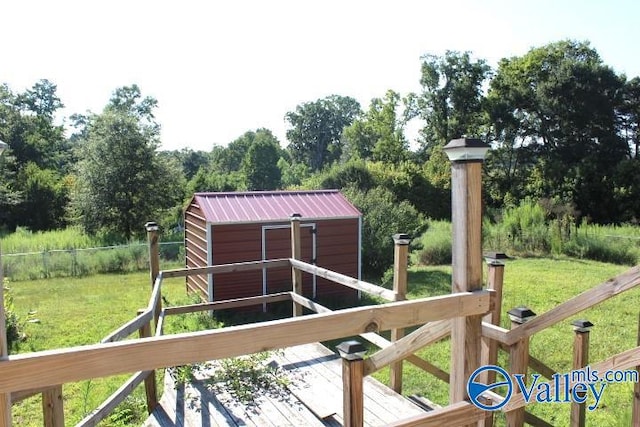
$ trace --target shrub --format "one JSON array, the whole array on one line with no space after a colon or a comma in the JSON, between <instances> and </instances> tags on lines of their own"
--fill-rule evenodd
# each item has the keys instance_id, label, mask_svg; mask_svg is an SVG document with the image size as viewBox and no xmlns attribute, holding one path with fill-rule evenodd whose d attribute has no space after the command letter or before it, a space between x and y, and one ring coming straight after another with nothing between
<instances>
[{"instance_id":1,"label":"shrub","mask_svg":"<svg viewBox=\"0 0 640 427\"><path fill-rule=\"evenodd\" d=\"M545 211L538 203L530 199L526 199L521 202L519 206L502 210L502 220L495 225L486 220L483 225L485 248L524 254L547 254L551 248L551 235L550 226L547 222Z\"/></svg>"},{"instance_id":2,"label":"shrub","mask_svg":"<svg viewBox=\"0 0 640 427\"><path fill-rule=\"evenodd\" d=\"M9 351L21 340L23 335L19 317L15 312L11 290L8 285L8 279L4 278L3 282L4 298L3 302L4 308L5 322L7 342L7 346Z\"/></svg>"},{"instance_id":3,"label":"shrub","mask_svg":"<svg viewBox=\"0 0 640 427\"><path fill-rule=\"evenodd\" d=\"M327 170L312 176L303 182L303 188L340 189L348 187L353 187L363 191L366 191L376 186L374 178L368 169L366 161L360 160L352 160L343 164L336 163Z\"/></svg>"},{"instance_id":4,"label":"shrub","mask_svg":"<svg viewBox=\"0 0 640 427\"><path fill-rule=\"evenodd\" d=\"M563 253L566 255L577 258L584 258L599 261L623 265L635 265L638 259L638 253L631 243L619 240L613 241L609 239L598 236L581 236L576 234L568 242L564 244Z\"/></svg>"},{"instance_id":5,"label":"shrub","mask_svg":"<svg viewBox=\"0 0 640 427\"><path fill-rule=\"evenodd\" d=\"M397 233L406 233L413 237L421 235L427 226L425 219L411 204L406 201L398 202L393 194L386 189L379 187L366 191L362 191L352 188L345 191L347 198L363 213L362 240L362 261L365 274L381 276L393 263L394 244L392 236Z\"/></svg>"},{"instance_id":6,"label":"shrub","mask_svg":"<svg viewBox=\"0 0 640 427\"><path fill-rule=\"evenodd\" d=\"M417 262L422 265L443 265L452 263L452 247L451 224L447 222L441 221L439 222L432 222L428 231L424 233L421 239L422 248L418 253L417 258Z\"/></svg>"}]
</instances>

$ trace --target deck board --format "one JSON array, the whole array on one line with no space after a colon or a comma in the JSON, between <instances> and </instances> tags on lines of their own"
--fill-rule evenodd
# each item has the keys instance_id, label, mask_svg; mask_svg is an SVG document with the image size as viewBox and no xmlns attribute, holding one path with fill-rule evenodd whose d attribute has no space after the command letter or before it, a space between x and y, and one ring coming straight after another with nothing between
<instances>
[{"instance_id":1,"label":"deck board","mask_svg":"<svg viewBox=\"0 0 640 427\"><path fill-rule=\"evenodd\" d=\"M143 426L158 427L199 426L203 427L252 426L339 426L343 424L341 362L339 357L321 344L315 343L296 346L274 352L273 359L285 372L290 382L288 386L289 392L272 395L264 393L257 399L258 404L251 407L239 404L226 392L216 394L207 388L202 378L176 389L171 375L165 375L165 386L160 405ZM365 377L364 382L364 421L366 426L378 426L422 413L422 409L371 377ZM325 414L321 420L316 414Z\"/></svg>"}]
</instances>

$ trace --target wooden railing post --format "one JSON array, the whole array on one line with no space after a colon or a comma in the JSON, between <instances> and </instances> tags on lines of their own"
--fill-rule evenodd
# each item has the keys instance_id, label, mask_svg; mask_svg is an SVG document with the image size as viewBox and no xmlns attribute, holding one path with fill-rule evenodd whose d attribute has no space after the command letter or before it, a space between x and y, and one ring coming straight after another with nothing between
<instances>
[{"instance_id":1,"label":"wooden railing post","mask_svg":"<svg viewBox=\"0 0 640 427\"><path fill-rule=\"evenodd\" d=\"M153 290L156 279L158 277L160 269L159 264L159 227L157 223L153 222L146 222L145 227L147 234L149 249L150 277L151 283L151 289ZM154 319L156 327L158 323L158 318L162 309L162 299L158 298L155 310Z\"/></svg>"},{"instance_id":2,"label":"wooden railing post","mask_svg":"<svg viewBox=\"0 0 640 427\"><path fill-rule=\"evenodd\" d=\"M342 359L343 401L343 423L344 427L362 427L364 423L364 401L363 388L364 366L363 359L366 349L360 342L352 340L343 342L336 347L339 352Z\"/></svg>"},{"instance_id":3,"label":"wooden railing post","mask_svg":"<svg viewBox=\"0 0 640 427\"><path fill-rule=\"evenodd\" d=\"M2 259L1 248L0 250L0 363L1 363L8 358L8 344L6 330L4 304L4 281ZM0 393L0 427L7 427L11 426L11 397L10 393Z\"/></svg>"},{"instance_id":4,"label":"wooden railing post","mask_svg":"<svg viewBox=\"0 0 640 427\"><path fill-rule=\"evenodd\" d=\"M487 289L491 289L495 291L495 303L491 311L484 317L483 321L496 325L500 325L501 317L504 270L505 265L496 259L491 259L488 263L488 274ZM481 365L496 365L498 352L498 343L494 340L489 338L483 337L482 341L481 360ZM493 384L496 380L496 372L492 370L487 370L484 379L486 384ZM489 427L493 426L493 412L489 411L486 419L484 420L483 427Z\"/></svg>"},{"instance_id":5,"label":"wooden railing post","mask_svg":"<svg viewBox=\"0 0 640 427\"><path fill-rule=\"evenodd\" d=\"M43 423L45 427L64 427L64 414L62 390L62 385L58 385L47 389L42 393Z\"/></svg>"},{"instance_id":6,"label":"wooden railing post","mask_svg":"<svg viewBox=\"0 0 640 427\"><path fill-rule=\"evenodd\" d=\"M591 329L594 324L587 320L577 320L572 322L575 334L574 336L573 355L573 364L572 368L574 371L584 368L588 363L589 335ZM585 403L581 403L571 402L570 426L575 427L585 427L585 412L586 407Z\"/></svg>"},{"instance_id":7,"label":"wooden railing post","mask_svg":"<svg viewBox=\"0 0 640 427\"><path fill-rule=\"evenodd\" d=\"M452 293L482 290L482 248L481 244L482 220L482 165L489 146L478 139L462 138L450 141L443 149L452 163ZM480 365L482 315L452 318L451 338L450 405L467 399L466 385L471 375Z\"/></svg>"},{"instance_id":8,"label":"wooden railing post","mask_svg":"<svg viewBox=\"0 0 640 427\"><path fill-rule=\"evenodd\" d=\"M640 382L636 382L634 385L634 390L632 406L632 425L636 426L640 425ZM639 316L638 322L637 339L637 346L640 346L640 314ZM636 366L636 370L640 373L640 366Z\"/></svg>"},{"instance_id":9,"label":"wooden railing post","mask_svg":"<svg viewBox=\"0 0 640 427\"><path fill-rule=\"evenodd\" d=\"M147 376L144 381L145 385L145 389L147 408L149 414L151 414L155 409L158 403L157 392L157 388L155 370L151 370ZM139 334L140 338L147 338L152 336L151 331L151 326L150 322L146 322L139 330ZM139 316L143 310L138 310L138 314Z\"/></svg>"},{"instance_id":10,"label":"wooden railing post","mask_svg":"<svg viewBox=\"0 0 640 427\"><path fill-rule=\"evenodd\" d=\"M396 296L396 301L405 300L407 291L408 249L411 241L410 236L406 234L393 234L394 246L394 265L393 290ZM396 392L400 394L402 393L403 360L390 364L390 387ZM394 342L405 336L405 328L391 329L391 341Z\"/></svg>"},{"instance_id":11,"label":"wooden railing post","mask_svg":"<svg viewBox=\"0 0 640 427\"><path fill-rule=\"evenodd\" d=\"M518 374L527 375L529 360L529 337L525 336L509 347L509 371L510 375ZM514 329L530 320L536 316L534 312L525 306L521 306L513 309L508 312L511 322L511 329ZM524 426L525 408L521 407L506 413L507 426L511 427L520 427ZM514 384L514 396L522 390L516 389Z\"/></svg>"},{"instance_id":12,"label":"wooden railing post","mask_svg":"<svg viewBox=\"0 0 640 427\"><path fill-rule=\"evenodd\" d=\"M301 244L300 223L301 215L298 213L294 213L290 216L291 226L291 241L292 259L301 260ZM302 272L296 268L292 267L292 292L302 296ZM301 316L303 312L303 307L294 301L293 303L293 316Z\"/></svg>"}]
</instances>

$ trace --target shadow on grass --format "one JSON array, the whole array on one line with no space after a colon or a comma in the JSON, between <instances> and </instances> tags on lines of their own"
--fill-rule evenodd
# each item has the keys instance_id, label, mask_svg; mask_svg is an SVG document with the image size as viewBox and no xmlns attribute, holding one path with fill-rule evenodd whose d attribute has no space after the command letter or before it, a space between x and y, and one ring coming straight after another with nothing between
<instances>
[{"instance_id":1,"label":"shadow on grass","mask_svg":"<svg viewBox=\"0 0 640 427\"><path fill-rule=\"evenodd\" d=\"M410 271L408 279L408 298L411 299L435 296L451 293L451 274L440 270L419 270L417 271Z\"/></svg>"}]
</instances>

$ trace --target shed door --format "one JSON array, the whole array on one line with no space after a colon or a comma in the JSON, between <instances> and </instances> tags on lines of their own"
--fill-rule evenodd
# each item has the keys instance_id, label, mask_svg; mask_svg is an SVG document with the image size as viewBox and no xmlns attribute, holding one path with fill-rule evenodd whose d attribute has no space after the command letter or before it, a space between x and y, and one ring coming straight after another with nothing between
<instances>
[{"instance_id":1,"label":"shed door","mask_svg":"<svg viewBox=\"0 0 640 427\"><path fill-rule=\"evenodd\" d=\"M265 260L291 257L291 232L290 225L274 225L270 226L263 226L262 235L262 259ZM282 267L284 268L263 269L263 295L267 294L292 290L291 267ZM301 226L301 253L302 261L315 265L316 251L316 244L315 223L303 223ZM303 295L314 298L316 297L316 277L304 272L302 275L303 281Z\"/></svg>"}]
</instances>

